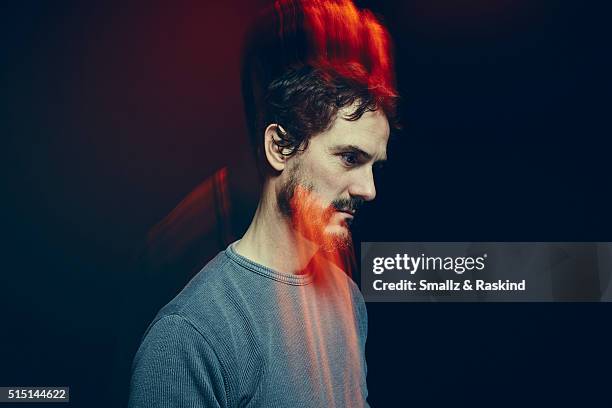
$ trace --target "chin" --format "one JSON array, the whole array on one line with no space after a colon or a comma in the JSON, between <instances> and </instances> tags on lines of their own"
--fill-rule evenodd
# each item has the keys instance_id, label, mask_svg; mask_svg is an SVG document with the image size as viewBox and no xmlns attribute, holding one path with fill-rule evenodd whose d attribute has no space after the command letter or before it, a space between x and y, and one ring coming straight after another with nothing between
<instances>
[{"instance_id":1,"label":"chin","mask_svg":"<svg viewBox=\"0 0 612 408\"><path fill-rule=\"evenodd\" d=\"M341 225L336 225L327 228L323 234L321 242L319 243L322 250L326 252L333 252L345 250L352 246L352 238L350 233L346 227Z\"/></svg>"},{"instance_id":2,"label":"chin","mask_svg":"<svg viewBox=\"0 0 612 408\"><path fill-rule=\"evenodd\" d=\"M328 225L325 229L324 231L325 235L329 235L346 236L350 237L350 232L346 224L335 224L331 225Z\"/></svg>"}]
</instances>

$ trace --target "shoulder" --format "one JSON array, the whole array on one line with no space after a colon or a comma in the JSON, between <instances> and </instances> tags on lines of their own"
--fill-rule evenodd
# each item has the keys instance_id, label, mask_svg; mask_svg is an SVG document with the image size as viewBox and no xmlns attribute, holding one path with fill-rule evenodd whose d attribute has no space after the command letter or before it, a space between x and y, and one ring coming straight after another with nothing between
<instances>
[{"instance_id":1,"label":"shoulder","mask_svg":"<svg viewBox=\"0 0 612 408\"><path fill-rule=\"evenodd\" d=\"M186 318L178 314L167 314L156 318L149 326L144 335L139 349L138 354L152 354L161 356L170 351L175 352L180 349L184 351L196 352L198 347L208 347L208 342L205 335L191 322Z\"/></svg>"},{"instance_id":2,"label":"shoulder","mask_svg":"<svg viewBox=\"0 0 612 408\"><path fill-rule=\"evenodd\" d=\"M184 329L176 331L179 336L186 332L198 333L215 354L223 367L233 373L240 361L247 361L260 358L259 336L255 335L260 328L254 318L255 308L245 293L250 290L252 276L236 266L223 250L192 278L179 294L160 310L150 325L146 335L154 328L170 335L177 325Z\"/></svg>"},{"instance_id":3,"label":"shoulder","mask_svg":"<svg viewBox=\"0 0 612 408\"><path fill-rule=\"evenodd\" d=\"M197 273L181 291L167 304L159 311L150 326L169 316L179 316L187 322L198 332L207 338L212 344L240 334L235 332L239 329L252 324L245 311L249 309L249 305L242 295L247 288L250 276L241 271L223 250Z\"/></svg>"},{"instance_id":4,"label":"shoulder","mask_svg":"<svg viewBox=\"0 0 612 408\"><path fill-rule=\"evenodd\" d=\"M221 252L200 271L191 280L179 294L160 310L147 329L135 358L135 367L146 366L145 362L166 361L169 367L175 363L168 360L168 355L176 355L186 360L185 364L207 364L206 371L213 372L227 390L229 398L251 392L255 389L261 377L259 369L247 373L240 368L247 364L256 367L260 367L261 353L260 336L253 335L258 331L258 326L250 313L251 308L248 301L244 300L243 294L249 282L249 275L237 269L225 253ZM194 367L195 371L200 372L200 368Z\"/></svg>"},{"instance_id":5,"label":"shoulder","mask_svg":"<svg viewBox=\"0 0 612 408\"><path fill-rule=\"evenodd\" d=\"M227 292L231 291L231 287L236 278L230 259L226 256L224 252L221 252L216 256L196 274L174 298L159 311L152 324L158 320L170 315L179 315L191 321L193 325L201 330L200 323L201 318L205 318L209 314L214 314L218 312L218 309L223 309L227 300Z\"/></svg>"}]
</instances>

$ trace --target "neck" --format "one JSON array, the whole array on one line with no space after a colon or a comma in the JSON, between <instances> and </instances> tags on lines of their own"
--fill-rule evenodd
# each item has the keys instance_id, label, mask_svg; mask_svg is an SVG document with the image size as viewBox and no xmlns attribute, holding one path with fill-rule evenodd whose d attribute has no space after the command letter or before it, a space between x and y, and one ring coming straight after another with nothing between
<instances>
[{"instance_id":1,"label":"neck","mask_svg":"<svg viewBox=\"0 0 612 408\"><path fill-rule=\"evenodd\" d=\"M279 210L276 203L274 191L270 188L265 188L251 224L242 238L234 247L237 253L259 264L280 272L298 274L302 274L312 258L318 250L318 245L308 240L294 230L290 222Z\"/></svg>"}]
</instances>

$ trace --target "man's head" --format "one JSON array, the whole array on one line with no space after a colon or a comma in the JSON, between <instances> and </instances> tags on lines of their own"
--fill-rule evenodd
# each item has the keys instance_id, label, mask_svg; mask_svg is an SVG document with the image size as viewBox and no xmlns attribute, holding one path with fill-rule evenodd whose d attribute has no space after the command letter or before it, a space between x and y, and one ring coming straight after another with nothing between
<instances>
[{"instance_id":1,"label":"man's head","mask_svg":"<svg viewBox=\"0 0 612 408\"><path fill-rule=\"evenodd\" d=\"M377 161L385 159L390 125L395 125L395 93L388 33L370 12L357 10L350 1L283 0L275 3L274 7L261 17L250 32L245 50L243 68L243 96L250 136L267 187L274 190L278 210L304 236L326 247L332 248L347 245L350 239L347 227L360 204L373 199L375 195L372 167Z\"/></svg>"},{"instance_id":2,"label":"man's head","mask_svg":"<svg viewBox=\"0 0 612 408\"><path fill-rule=\"evenodd\" d=\"M270 125L266 131L264 151L268 162L279 173L274 182L276 200L279 210L299 233L326 249L331 250L348 246L350 242L349 227L358 209L364 202L374 200L376 193L373 175L373 166L386 159L386 148L389 135L389 127L387 119L381 110L367 111L357 120L346 119L352 111L352 107L341 109L331 128L311 138L307 149L298 152L289 158L283 155L274 140L279 125Z\"/></svg>"}]
</instances>

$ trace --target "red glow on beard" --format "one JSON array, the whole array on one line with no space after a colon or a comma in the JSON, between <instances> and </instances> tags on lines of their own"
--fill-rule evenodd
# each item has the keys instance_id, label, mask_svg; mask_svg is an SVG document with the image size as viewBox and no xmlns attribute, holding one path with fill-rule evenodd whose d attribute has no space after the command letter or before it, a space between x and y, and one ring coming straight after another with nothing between
<instances>
[{"instance_id":1,"label":"red glow on beard","mask_svg":"<svg viewBox=\"0 0 612 408\"><path fill-rule=\"evenodd\" d=\"M297 233L311 242L319 246L320 250L315 256L322 256L344 271L345 275L352 276L352 268L355 263L350 232L347 225L342 226L347 230L339 234L327 231L331 220L337 211L331 204L327 204L313 191L297 184L290 202L292 213L292 223Z\"/></svg>"},{"instance_id":2,"label":"red glow on beard","mask_svg":"<svg viewBox=\"0 0 612 408\"><path fill-rule=\"evenodd\" d=\"M334 239L325 230L336 210L330 205L325 205L321 199L313 192L300 185L297 185L290 203L293 215L293 226L301 235L320 246L325 250L332 250L334 247Z\"/></svg>"}]
</instances>

